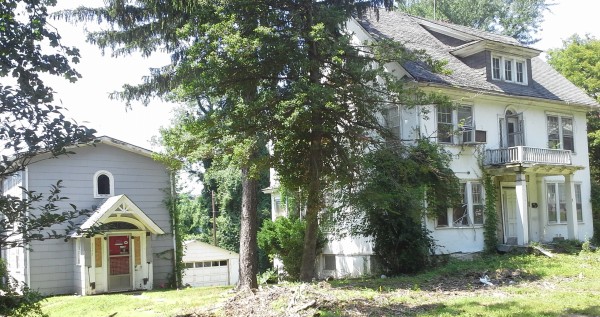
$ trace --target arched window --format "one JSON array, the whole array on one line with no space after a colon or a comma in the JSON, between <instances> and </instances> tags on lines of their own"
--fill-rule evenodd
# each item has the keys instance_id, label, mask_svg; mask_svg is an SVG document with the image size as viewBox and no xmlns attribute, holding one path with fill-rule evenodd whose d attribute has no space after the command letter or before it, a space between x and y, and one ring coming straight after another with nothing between
<instances>
[{"instance_id":1,"label":"arched window","mask_svg":"<svg viewBox=\"0 0 600 317\"><path fill-rule=\"evenodd\" d=\"M102 170L95 173L93 181L94 183L94 197L97 198L109 197L114 195L114 181L113 177L111 173L107 171Z\"/></svg>"}]
</instances>

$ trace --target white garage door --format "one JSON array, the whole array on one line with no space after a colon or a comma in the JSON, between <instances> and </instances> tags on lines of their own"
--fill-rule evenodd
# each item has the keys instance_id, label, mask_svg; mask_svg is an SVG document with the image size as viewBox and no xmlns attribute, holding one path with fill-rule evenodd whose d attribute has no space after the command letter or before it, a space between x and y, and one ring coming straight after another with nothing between
<instances>
[{"instance_id":1,"label":"white garage door","mask_svg":"<svg viewBox=\"0 0 600 317\"><path fill-rule=\"evenodd\" d=\"M229 284L229 261L225 260L219 260L215 261L186 262L182 280L183 284L195 287L202 286L220 286Z\"/></svg>"}]
</instances>

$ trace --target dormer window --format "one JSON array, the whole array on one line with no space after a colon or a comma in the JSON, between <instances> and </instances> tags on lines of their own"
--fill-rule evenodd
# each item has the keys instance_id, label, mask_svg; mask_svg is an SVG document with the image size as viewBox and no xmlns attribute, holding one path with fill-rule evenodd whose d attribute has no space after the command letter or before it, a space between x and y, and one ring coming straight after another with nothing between
<instances>
[{"instance_id":1,"label":"dormer window","mask_svg":"<svg viewBox=\"0 0 600 317\"><path fill-rule=\"evenodd\" d=\"M500 80L525 85L527 84L526 68L526 64L525 60L507 56L493 55L492 58L492 80Z\"/></svg>"},{"instance_id":2,"label":"dormer window","mask_svg":"<svg viewBox=\"0 0 600 317\"><path fill-rule=\"evenodd\" d=\"M111 173L107 171L102 170L95 173L93 181L94 183L94 198L100 198L109 197L114 195L114 181L113 177Z\"/></svg>"}]
</instances>

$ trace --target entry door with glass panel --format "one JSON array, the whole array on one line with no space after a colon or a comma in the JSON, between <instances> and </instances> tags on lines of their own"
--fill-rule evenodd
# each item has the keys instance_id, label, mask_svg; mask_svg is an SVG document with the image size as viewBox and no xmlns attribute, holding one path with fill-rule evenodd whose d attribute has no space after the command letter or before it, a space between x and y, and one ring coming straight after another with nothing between
<instances>
[{"instance_id":1,"label":"entry door with glass panel","mask_svg":"<svg viewBox=\"0 0 600 317\"><path fill-rule=\"evenodd\" d=\"M131 265L130 256L131 258L130 237L127 235L122 235L118 236L108 236L109 246L109 268L108 280L109 290L113 291L120 290L127 290L131 289Z\"/></svg>"}]
</instances>

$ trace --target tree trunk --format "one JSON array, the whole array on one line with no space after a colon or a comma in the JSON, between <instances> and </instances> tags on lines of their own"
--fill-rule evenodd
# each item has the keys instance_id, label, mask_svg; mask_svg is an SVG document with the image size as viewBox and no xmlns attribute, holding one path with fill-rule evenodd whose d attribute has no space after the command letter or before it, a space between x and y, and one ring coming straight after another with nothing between
<instances>
[{"instance_id":1,"label":"tree trunk","mask_svg":"<svg viewBox=\"0 0 600 317\"><path fill-rule=\"evenodd\" d=\"M322 206L322 197L321 170L323 162L321 143L323 134L321 130L323 121L322 116L322 110L320 107L320 101L308 99L312 108L311 129L310 156L309 173L306 208L306 227L305 236L300 274L300 280L304 282L309 282L313 280L316 255L316 246L318 234L318 215ZM307 20L305 34L308 49L307 52L309 56L310 64L309 81L314 85L319 85L322 75L320 71L319 56L316 43L310 34L314 23L313 16L313 1L305 1L307 13Z\"/></svg>"},{"instance_id":2,"label":"tree trunk","mask_svg":"<svg viewBox=\"0 0 600 317\"><path fill-rule=\"evenodd\" d=\"M305 218L306 222L306 227L300 276L300 280L304 282L309 282L313 280L316 255L316 247L318 235L318 215L322 206L322 199L320 170L322 157L321 154L320 133L317 133L318 137L311 141L311 157L309 169L309 186L307 192L306 214Z\"/></svg>"},{"instance_id":3,"label":"tree trunk","mask_svg":"<svg viewBox=\"0 0 600 317\"><path fill-rule=\"evenodd\" d=\"M258 268L257 243L257 232L258 228L257 213L257 197L258 181L249 174L249 167L242 167L242 205L241 218L240 241L240 253L239 276L238 290L249 289L254 289L258 288L257 280Z\"/></svg>"}]
</instances>

